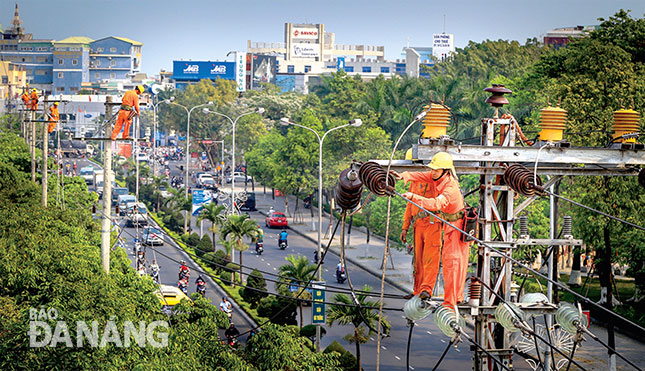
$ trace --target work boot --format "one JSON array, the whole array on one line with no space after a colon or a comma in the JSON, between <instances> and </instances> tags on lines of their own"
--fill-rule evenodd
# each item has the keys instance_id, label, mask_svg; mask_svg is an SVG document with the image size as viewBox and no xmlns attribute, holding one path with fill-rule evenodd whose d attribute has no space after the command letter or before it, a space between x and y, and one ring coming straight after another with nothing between
<instances>
[{"instance_id":1,"label":"work boot","mask_svg":"<svg viewBox=\"0 0 645 371\"><path fill-rule=\"evenodd\" d=\"M406 294L408 295L404 295L403 298L407 300L412 299L410 298L414 297L414 294Z\"/></svg>"},{"instance_id":2,"label":"work boot","mask_svg":"<svg viewBox=\"0 0 645 371\"><path fill-rule=\"evenodd\" d=\"M428 299L432 297L431 296L428 292L424 290L425 291L423 291L419 294L419 298L422 300Z\"/></svg>"}]
</instances>

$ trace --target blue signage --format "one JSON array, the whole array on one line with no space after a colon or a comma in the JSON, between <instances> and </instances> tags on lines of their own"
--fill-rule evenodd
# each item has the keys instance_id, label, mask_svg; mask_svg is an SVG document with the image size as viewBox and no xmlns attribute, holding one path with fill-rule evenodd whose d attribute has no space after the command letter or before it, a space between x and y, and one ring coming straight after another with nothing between
<instances>
[{"instance_id":1,"label":"blue signage","mask_svg":"<svg viewBox=\"0 0 645 371\"><path fill-rule=\"evenodd\" d=\"M197 215L201 212L202 208L212 202L212 193L208 190L203 190L192 190L192 215Z\"/></svg>"},{"instance_id":2,"label":"blue signage","mask_svg":"<svg viewBox=\"0 0 645 371\"><path fill-rule=\"evenodd\" d=\"M219 78L220 79L235 80L235 62L198 61L173 61L173 78L180 80L195 80L210 79L214 80Z\"/></svg>"},{"instance_id":3,"label":"blue signage","mask_svg":"<svg viewBox=\"0 0 645 371\"><path fill-rule=\"evenodd\" d=\"M325 302L324 304L325 298L324 281L316 281L312 283L313 290L312 297L313 302L312 305L312 324L324 324L326 319Z\"/></svg>"},{"instance_id":4,"label":"blue signage","mask_svg":"<svg viewBox=\"0 0 645 371\"><path fill-rule=\"evenodd\" d=\"M337 60L337 71L344 70L345 68L345 57L338 57Z\"/></svg>"}]
</instances>

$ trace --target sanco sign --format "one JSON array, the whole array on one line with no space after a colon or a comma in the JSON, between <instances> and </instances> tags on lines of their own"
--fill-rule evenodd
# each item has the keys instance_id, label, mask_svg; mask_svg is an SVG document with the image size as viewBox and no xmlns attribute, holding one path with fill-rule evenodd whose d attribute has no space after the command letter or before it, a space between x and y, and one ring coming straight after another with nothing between
<instances>
[{"instance_id":1,"label":"sanco sign","mask_svg":"<svg viewBox=\"0 0 645 371\"><path fill-rule=\"evenodd\" d=\"M314 28L292 27L292 38L295 39L305 39L314 40L318 39L318 30L319 29L315 28Z\"/></svg>"}]
</instances>

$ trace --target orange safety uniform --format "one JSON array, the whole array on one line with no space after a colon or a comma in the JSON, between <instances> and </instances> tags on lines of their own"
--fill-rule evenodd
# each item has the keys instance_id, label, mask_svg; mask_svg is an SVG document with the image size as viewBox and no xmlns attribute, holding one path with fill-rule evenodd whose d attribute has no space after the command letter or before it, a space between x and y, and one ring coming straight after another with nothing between
<instances>
[{"instance_id":1,"label":"orange safety uniform","mask_svg":"<svg viewBox=\"0 0 645 371\"><path fill-rule=\"evenodd\" d=\"M414 295L418 295L423 291L427 291L431 296L435 285L439 268L441 253L442 224L413 204L407 203L402 226L403 231L407 231L411 225L413 226L414 238L414 256L413 260L414 274ZM417 182L413 181L410 185L409 191L426 198L437 197L435 182Z\"/></svg>"},{"instance_id":2,"label":"orange safety uniform","mask_svg":"<svg viewBox=\"0 0 645 371\"><path fill-rule=\"evenodd\" d=\"M28 108L30 101L29 94L25 91L21 96L21 98L26 108L27 106Z\"/></svg>"},{"instance_id":3,"label":"orange safety uniform","mask_svg":"<svg viewBox=\"0 0 645 371\"><path fill-rule=\"evenodd\" d=\"M445 284L444 305L454 306L465 299L463 294L467 272L470 242L461 242L461 232L443 222L443 239L442 258L443 272ZM431 172L405 172L401 174L404 181L416 181L427 182L432 181L436 184L436 197L427 198L415 194L410 199L429 211L438 210L442 212L440 216L458 228L463 230L463 218L464 200L460 190L458 182L452 175L450 171L446 171L442 177L437 181L432 180Z\"/></svg>"},{"instance_id":4,"label":"orange safety uniform","mask_svg":"<svg viewBox=\"0 0 645 371\"><path fill-rule=\"evenodd\" d=\"M135 112L138 117L139 113L139 97L135 90L130 90L125 93L122 99L122 104L110 139L115 140L124 125L122 138L126 139L128 138L130 126L132 122L132 117Z\"/></svg>"},{"instance_id":5,"label":"orange safety uniform","mask_svg":"<svg viewBox=\"0 0 645 371\"><path fill-rule=\"evenodd\" d=\"M52 105L49 110L49 118L50 120L48 126L48 133L52 133L54 130L59 120L59 112L58 108L54 105Z\"/></svg>"},{"instance_id":6,"label":"orange safety uniform","mask_svg":"<svg viewBox=\"0 0 645 371\"><path fill-rule=\"evenodd\" d=\"M30 95L30 102L29 109L33 111L36 111L38 108L38 103L39 97L37 92L33 91L32 92Z\"/></svg>"}]
</instances>

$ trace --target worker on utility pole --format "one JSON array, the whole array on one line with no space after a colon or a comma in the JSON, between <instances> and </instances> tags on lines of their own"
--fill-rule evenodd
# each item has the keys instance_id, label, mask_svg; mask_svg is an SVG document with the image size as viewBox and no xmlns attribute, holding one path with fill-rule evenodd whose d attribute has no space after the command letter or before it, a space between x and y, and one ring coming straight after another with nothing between
<instances>
[{"instance_id":1,"label":"worker on utility pole","mask_svg":"<svg viewBox=\"0 0 645 371\"><path fill-rule=\"evenodd\" d=\"M129 131L133 116L135 115L139 116L140 112L139 105L139 97L144 91L144 87L141 85L137 85L135 90L126 91L122 99L122 103L119 112L114 128L111 135L111 140L116 140L119 133L123 127L122 139L128 139Z\"/></svg>"},{"instance_id":2,"label":"worker on utility pole","mask_svg":"<svg viewBox=\"0 0 645 371\"><path fill-rule=\"evenodd\" d=\"M411 203L407 203L403 219L403 224L400 238L403 243L408 243L407 234L410 226L413 226L413 237L412 242L414 250L413 261L414 286L413 294L405 296L409 299L414 295L419 295L420 298L425 299L431 297L437 279L441 254L441 241L442 225L435 218ZM411 181L409 192L427 198L433 198L437 196L436 181Z\"/></svg>"},{"instance_id":3,"label":"worker on utility pole","mask_svg":"<svg viewBox=\"0 0 645 371\"><path fill-rule=\"evenodd\" d=\"M23 94L21 95L21 99L23 102L25 109L28 109L30 101L30 98L28 92L28 87L23 90Z\"/></svg>"},{"instance_id":4,"label":"worker on utility pole","mask_svg":"<svg viewBox=\"0 0 645 371\"><path fill-rule=\"evenodd\" d=\"M38 108L38 103L39 97L37 89L33 88L31 93L30 96L30 102L29 109L32 111L36 111Z\"/></svg>"},{"instance_id":5,"label":"worker on utility pole","mask_svg":"<svg viewBox=\"0 0 645 371\"><path fill-rule=\"evenodd\" d=\"M465 204L460 189L454 168L452 156L445 152L440 152L434 155L428 166L432 171L426 172L404 172L400 174L393 172L394 177L405 181L428 182L434 182L436 189L436 196L427 198L411 192L403 193L404 197L418 204L425 209L430 211L437 210L442 218L459 229L463 229L464 208ZM463 294L467 272L470 242L462 242L461 232L443 222L442 255L443 274L445 283L444 305L453 307L463 300Z\"/></svg>"},{"instance_id":6,"label":"worker on utility pole","mask_svg":"<svg viewBox=\"0 0 645 371\"><path fill-rule=\"evenodd\" d=\"M50 106L48 115L49 117L48 133L52 133L56 127L56 126L59 121L59 112L58 108L59 102L54 102L52 106Z\"/></svg>"}]
</instances>

